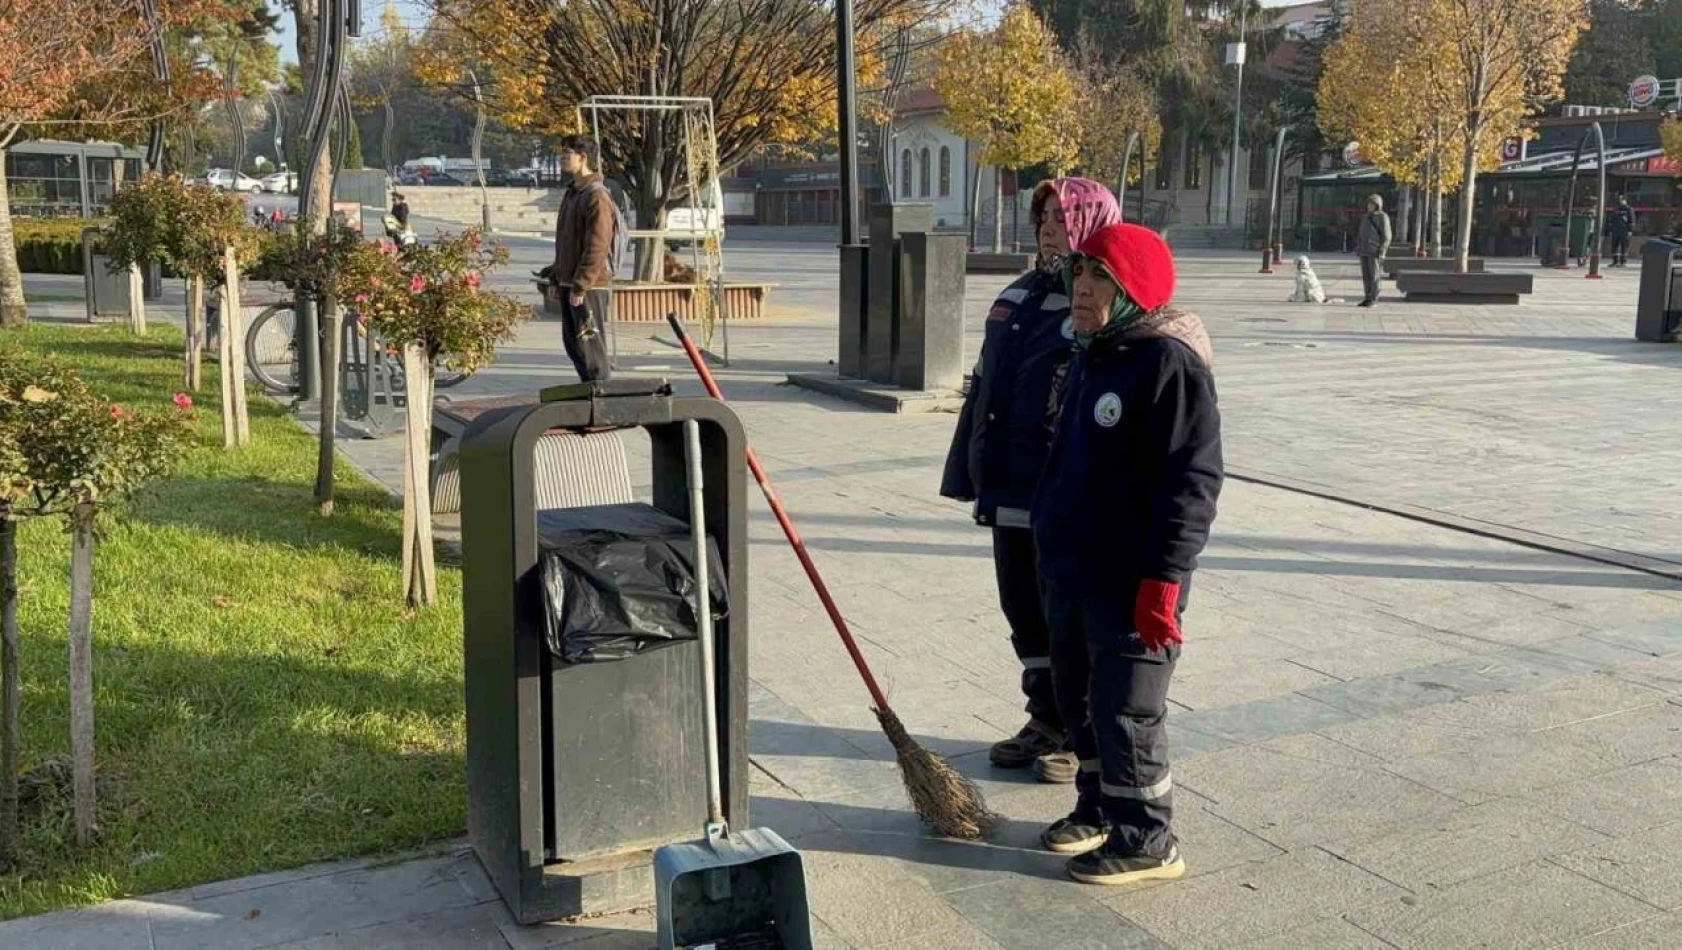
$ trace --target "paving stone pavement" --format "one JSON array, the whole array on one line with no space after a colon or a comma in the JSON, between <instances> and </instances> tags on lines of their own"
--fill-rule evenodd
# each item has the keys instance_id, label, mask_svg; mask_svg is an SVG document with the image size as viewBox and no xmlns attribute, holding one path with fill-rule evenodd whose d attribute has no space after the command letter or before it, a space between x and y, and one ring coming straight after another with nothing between
<instances>
[{"instance_id":1,"label":"paving stone pavement","mask_svg":"<svg viewBox=\"0 0 1682 950\"><path fill-rule=\"evenodd\" d=\"M985 746L1021 724L1017 670L996 605L987 535L935 492L952 416L881 416L782 386L785 373L820 367L833 351L833 327L795 320L734 333L735 364L720 377L902 717L922 741L977 780L1005 821L993 841L972 845L929 838L906 808L891 756L829 625L769 514L755 498L751 523L753 824L775 828L804 852L822 948L1205 948L1682 947L1682 583L1275 488L1232 480L1195 588L1170 721L1187 880L1134 891L1095 889L1064 880L1059 860L1035 849L1037 831L1071 806L1070 791L988 768ZM1253 260L1209 255L1184 260L1181 297L1213 326L1230 466L1309 480L1360 500L1403 503L1679 561L1672 381L1682 349L1632 344L1633 271L1591 285L1576 274L1539 273L1537 297L1518 307L1284 306L1289 278L1255 276ZM427 857L317 867L0 924L0 947L648 947L653 920L647 913L535 929L513 926L470 854L457 847ZM539 323L455 395L525 391L566 377L553 323ZM630 332L620 338L628 371L668 375L698 392L677 352ZM346 444L355 464L390 480L397 470L397 439ZM1321 262L1332 294L1353 294L1352 262ZM989 288L971 285L969 312L980 318ZM628 437L634 470L647 458L639 436Z\"/></svg>"}]
</instances>

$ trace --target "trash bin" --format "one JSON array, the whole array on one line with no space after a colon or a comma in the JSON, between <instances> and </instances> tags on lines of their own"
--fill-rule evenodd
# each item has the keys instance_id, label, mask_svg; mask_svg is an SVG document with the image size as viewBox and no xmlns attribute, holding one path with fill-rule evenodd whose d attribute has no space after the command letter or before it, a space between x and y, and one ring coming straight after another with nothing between
<instances>
[{"instance_id":1,"label":"trash bin","mask_svg":"<svg viewBox=\"0 0 1682 950\"><path fill-rule=\"evenodd\" d=\"M1682 241L1663 237L1646 238L1641 248L1642 269L1640 279L1636 320L1636 340L1648 342L1677 342L1682 334L1682 260Z\"/></svg>"},{"instance_id":2,"label":"trash bin","mask_svg":"<svg viewBox=\"0 0 1682 950\"><path fill-rule=\"evenodd\" d=\"M473 419L460 436L460 468L469 838L512 915L523 923L648 906L654 902L653 848L692 839L707 817L699 643L680 638L571 663L549 647L544 545L559 530L588 530L597 509L582 507L539 513L536 481L565 473L536 473L537 442L555 429L577 434L641 427L649 438L653 512L687 525L689 508L682 425L687 418L701 423L707 528L717 545L728 610L715 625L718 736L726 817L732 827L748 827L746 439L734 412L715 399L674 397L665 382L640 380L561 388L552 400L490 410Z\"/></svg>"},{"instance_id":3,"label":"trash bin","mask_svg":"<svg viewBox=\"0 0 1682 950\"><path fill-rule=\"evenodd\" d=\"M130 314L131 294L130 274L126 271L112 273L109 269L110 257L97 251L101 230L89 227L82 232L84 288L88 322L95 322L102 318L128 318Z\"/></svg>"}]
</instances>

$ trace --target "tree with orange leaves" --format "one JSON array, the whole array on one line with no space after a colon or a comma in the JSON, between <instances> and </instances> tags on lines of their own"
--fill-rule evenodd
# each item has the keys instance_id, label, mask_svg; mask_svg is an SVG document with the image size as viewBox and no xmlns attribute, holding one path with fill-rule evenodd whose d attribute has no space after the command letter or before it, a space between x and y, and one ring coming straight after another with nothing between
<instances>
[{"instance_id":1,"label":"tree with orange leaves","mask_svg":"<svg viewBox=\"0 0 1682 950\"><path fill-rule=\"evenodd\" d=\"M0 326L21 326L28 320L16 254L4 168L5 150L21 136L68 129L79 138L116 129L136 138L150 121L186 107L194 94L202 93L205 77L200 69L176 69L167 85L153 78L152 41L162 31L234 15L221 0L151 0L157 18L145 16L146 0L5 0L0 3Z\"/></svg>"},{"instance_id":2,"label":"tree with orange leaves","mask_svg":"<svg viewBox=\"0 0 1682 950\"><path fill-rule=\"evenodd\" d=\"M835 21L831 5L817 0L426 0L435 17L417 52L417 74L430 84L466 92L466 69L472 68L484 85L488 107L513 129L551 134L577 131L577 105L593 94L703 97L712 100L720 168L730 168L766 145L833 139L837 71ZM677 113L601 113L603 164L634 196L640 228L661 227L668 208L685 199L681 119ZM877 72L899 23L932 21L952 9L955 0L854 0L861 86Z\"/></svg>"}]
</instances>

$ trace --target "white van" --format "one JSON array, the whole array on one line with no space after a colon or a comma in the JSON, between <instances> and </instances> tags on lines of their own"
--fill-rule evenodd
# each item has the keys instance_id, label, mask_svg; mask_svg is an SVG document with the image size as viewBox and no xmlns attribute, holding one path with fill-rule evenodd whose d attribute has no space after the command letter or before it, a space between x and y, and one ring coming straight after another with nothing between
<instances>
[{"instance_id":1,"label":"white van","mask_svg":"<svg viewBox=\"0 0 1682 950\"><path fill-rule=\"evenodd\" d=\"M722 241L724 234L724 202L722 188L715 180L710 191L702 196L697 208L691 209L687 198L668 209L665 233L669 244L681 246L699 237L714 237ZM632 229L637 228L633 214Z\"/></svg>"}]
</instances>

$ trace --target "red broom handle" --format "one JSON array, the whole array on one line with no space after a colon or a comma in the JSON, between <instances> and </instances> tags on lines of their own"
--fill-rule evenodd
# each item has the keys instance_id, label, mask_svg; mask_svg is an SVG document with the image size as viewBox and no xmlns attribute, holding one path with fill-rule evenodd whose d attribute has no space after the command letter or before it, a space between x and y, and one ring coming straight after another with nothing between
<instances>
[{"instance_id":1,"label":"red broom handle","mask_svg":"<svg viewBox=\"0 0 1682 950\"><path fill-rule=\"evenodd\" d=\"M872 697L876 710L887 711L889 705L845 621L808 553L805 545L774 489L753 448L749 444L746 448L746 461L784 533L799 560ZM688 335L676 314L668 314L668 321L710 396L721 403L725 400L699 349Z\"/></svg>"}]
</instances>

